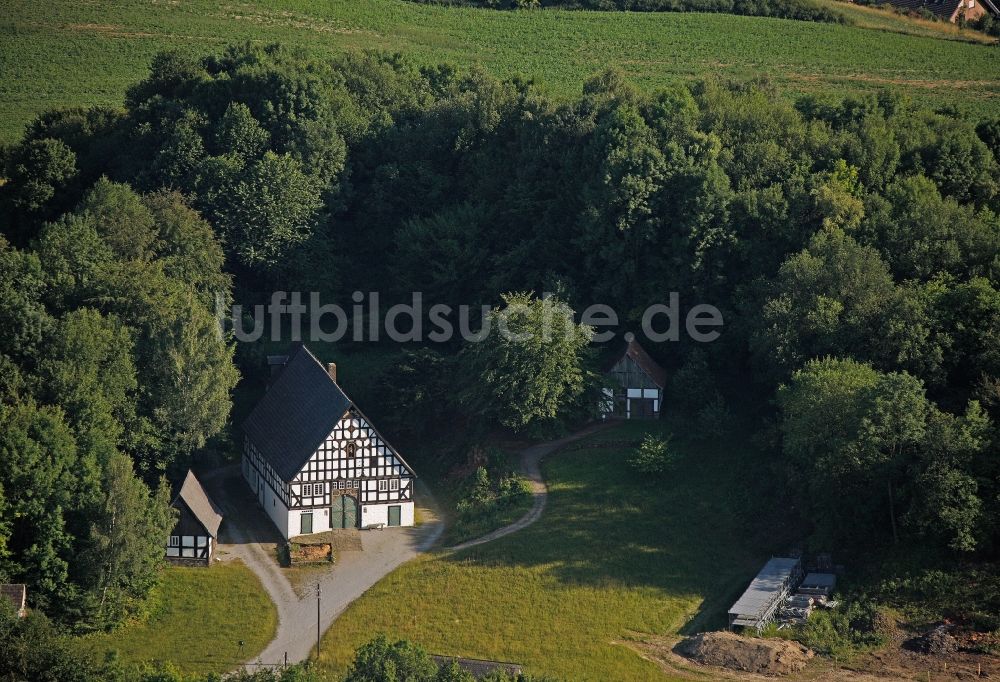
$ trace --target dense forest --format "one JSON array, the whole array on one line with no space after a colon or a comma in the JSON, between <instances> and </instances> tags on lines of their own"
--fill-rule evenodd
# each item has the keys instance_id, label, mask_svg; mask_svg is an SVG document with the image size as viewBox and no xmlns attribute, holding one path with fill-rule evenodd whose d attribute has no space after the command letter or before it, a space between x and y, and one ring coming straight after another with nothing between
<instances>
[{"instance_id":1,"label":"dense forest","mask_svg":"<svg viewBox=\"0 0 1000 682\"><path fill-rule=\"evenodd\" d=\"M167 487L206 446L225 448L231 393L239 374L259 371L260 346L235 344L217 332L215 302L264 303L275 290L315 292L348 306L353 292L379 291L384 307L422 292L427 303L499 305L516 299L532 310L542 292L554 292L564 318L600 302L619 312L618 331L639 331L643 310L677 292L683 308L706 302L722 311L726 323L719 341L645 344L672 375L670 410L687 412L707 436L747 402L759 407L755 438L773 445L772 469L819 547L868 547L912 543L953 556L988 557L995 553L1000 519L1000 446L994 426L1000 410L1000 120L972 121L956 110L927 111L890 92L838 101L807 97L789 105L766 83L693 82L642 95L614 71L595 76L573 101L550 101L527 80L503 81L446 65L420 69L399 55L363 54L322 61L278 47L236 46L198 61L163 53L119 109L65 110L41 115L3 156L0 318L6 333L0 345L0 579L29 582L36 607L82 628L111 626L139 609L155 575L167 524ZM589 329L578 327L548 344L517 348L502 340L410 344L390 373L392 401L381 408L388 431L401 439L447 434L449 424L552 430L589 412L599 385Z\"/></svg>"}]
</instances>

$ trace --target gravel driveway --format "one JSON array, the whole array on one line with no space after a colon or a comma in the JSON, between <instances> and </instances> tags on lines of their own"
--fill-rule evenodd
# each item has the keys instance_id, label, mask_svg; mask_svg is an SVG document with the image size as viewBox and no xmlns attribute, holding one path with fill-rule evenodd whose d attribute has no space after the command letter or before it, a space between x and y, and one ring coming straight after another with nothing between
<instances>
[{"instance_id":1,"label":"gravel driveway","mask_svg":"<svg viewBox=\"0 0 1000 682\"><path fill-rule=\"evenodd\" d=\"M255 572L277 608L279 620L276 636L260 655L247 662L248 667L279 664L284 662L295 663L306 659L315 651L317 632L315 588L295 590L276 562L275 548L283 540L265 514L257 507L253 496L241 478L238 465L231 465L209 473L202 479L208 491L225 513L218 553L223 559L238 558ZM395 568L430 548L443 531L443 525L430 510L422 510L425 521L421 526L360 532L363 551L339 552L335 565L328 570L318 570L311 581L319 581L322 594L319 632L325 632L348 605ZM533 496L532 508L514 523L446 550L454 551L480 545L514 533L536 522L544 511L547 494L539 463L546 456L572 442L613 424L609 422L594 424L561 439L528 447L521 451L520 470L530 482Z\"/></svg>"},{"instance_id":2,"label":"gravel driveway","mask_svg":"<svg viewBox=\"0 0 1000 682\"><path fill-rule=\"evenodd\" d=\"M316 647L317 621L315 590L311 587L300 598L276 562L275 547L282 540L266 515L255 506L253 497L241 479L238 464L212 472L203 478L209 493L226 514L220 535L218 555L224 559L238 558L256 573L277 609L279 620L276 636L260 655L247 662L250 668L258 664L272 665L285 662L294 663L307 659ZM444 528L436 518L430 518L417 527L397 528L361 532L363 551L340 552L336 564L327 570L317 570L311 582L319 581L322 593L320 620L320 632L325 632L345 608L388 573L432 546Z\"/></svg>"}]
</instances>

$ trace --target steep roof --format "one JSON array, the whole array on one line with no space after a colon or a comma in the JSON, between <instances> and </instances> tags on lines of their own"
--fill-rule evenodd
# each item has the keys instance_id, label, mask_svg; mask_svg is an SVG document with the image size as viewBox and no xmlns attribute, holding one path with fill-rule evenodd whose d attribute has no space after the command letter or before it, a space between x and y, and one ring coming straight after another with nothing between
<instances>
[{"instance_id":1,"label":"steep roof","mask_svg":"<svg viewBox=\"0 0 1000 682\"><path fill-rule=\"evenodd\" d=\"M264 458L284 481L291 481L352 405L351 401L329 375L326 369L303 344L292 349L287 363L242 425L244 431Z\"/></svg>"},{"instance_id":2,"label":"steep roof","mask_svg":"<svg viewBox=\"0 0 1000 682\"><path fill-rule=\"evenodd\" d=\"M26 608L26 584L0 584L0 598L8 601L19 614Z\"/></svg>"},{"instance_id":3,"label":"steep roof","mask_svg":"<svg viewBox=\"0 0 1000 682\"><path fill-rule=\"evenodd\" d=\"M650 377L659 388L666 389L667 381L667 371L654 360L631 334L626 334L627 340L621 351L613 355L604 366L604 372L610 371L623 357L629 357Z\"/></svg>"},{"instance_id":4,"label":"steep roof","mask_svg":"<svg viewBox=\"0 0 1000 682\"><path fill-rule=\"evenodd\" d=\"M213 538L217 537L219 527L223 517L222 512L208 496L194 473L189 470L179 491L173 502L172 506L176 506L179 500L183 502Z\"/></svg>"}]
</instances>

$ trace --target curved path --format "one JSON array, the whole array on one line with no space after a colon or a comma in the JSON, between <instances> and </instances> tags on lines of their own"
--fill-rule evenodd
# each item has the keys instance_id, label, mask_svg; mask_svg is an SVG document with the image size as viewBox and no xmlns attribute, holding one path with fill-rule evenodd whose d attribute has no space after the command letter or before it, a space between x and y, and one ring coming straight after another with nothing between
<instances>
[{"instance_id":1,"label":"curved path","mask_svg":"<svg viewBox=\"0 0 1000 682\"><path fill-rule=\"evenodd\" d=\"M498 529L477 538L446 548L445 551L459 551L494 541L523 529L536 522L541 516L547 503L547 488L542 477L540 464L543 458L569 444L603 429L615 423L610 421L595 423L560 439L527 447L520 452L519 472L527 478L531 487L533 501L531 509L523 516L512 524Z\"/></svg>"},{"instance_id":2,"label":"curved path","mask_svg":"<svg viewBox=\"0 0 1000 682\"><path fill-rule=\"evenodd\" d=\"M202 479L213 498L225 513L218 554L224 560L239 559L254 572L277 609L278 625L274 637L261 653L245 663L249 669L304 661L315 651L317 636L317 606L315 587L318 581L321 591L319 630L325 633L347 606L398 566L426 551L435 543L443 530L443 524L431 514L429 519L419 526L359 532L363 551L345 551L338 553L336 565L327 570L317 569L303 578L297 591L276 561L276 547L282 540L266 515L256 507L254 498L243 482L237 465L216 470Z\"/></svg>"},{"instance_id":3,"label":"curved path","mask_svg":"<svg viewBox=\"0 0 1000 682\"><path fill-rule=\"evenodd\" d=\"M243 488L237 466L216 470L203 479L228 518L220 540L220 554L239 559L257 575L277 609L279 621L275 637L260 654L245 664L249 668L299 662L308 658L315 649L317 630L317 606L313 584L318 581L322 591L319 629L325 633L348 605L398 566L429 550L441 535L443 528L441 521L433 517L420 526L361 532L363 552L340 552L336 566L319 574L302 593L297 593L275 561L275 532L264 515L253 505L254 499ZM519 468L530 484L533 497L532 508L514 523L474 539L443 550L450 552L481 545L514 533L536 522L541 516L546 505L547 491L541 472L540 463L543 458L566 445L611 425L607 422L593 424L561 439L528 447L521 451Z\"/></svg>"}]
</instances>

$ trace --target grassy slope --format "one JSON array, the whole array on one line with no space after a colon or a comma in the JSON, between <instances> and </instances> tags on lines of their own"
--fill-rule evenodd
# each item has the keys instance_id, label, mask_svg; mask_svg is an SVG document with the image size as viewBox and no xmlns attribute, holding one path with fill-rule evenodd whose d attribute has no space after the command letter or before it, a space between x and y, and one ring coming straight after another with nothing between
<instances>
[{"instance_id":1,"label":"grassy slope","mask_svg":"<svg viewBox=\"0 0 1000 682\"><path fill-rule=\"evenodd\" d=\"M709 73L742 78L767 73L789 93L865 91L890 84L904 88L918 99L933 103L965 103L980 113L997 111L1000 85L1000 50L988 46L898 33L917 25L887 14L875 16L872 24L889 30L873 30L804 22L707 14L542 11L508 12L411 4L397 0L258 0L219 4L207 0L95 2L0 0L0 140L14 140L26 122L40 110L67 105L119 105L126 86L142 77L154 52L169 48L199 55L235 41L281 41L323 55L367 48L402 51L425 63L447 60L462 64L479 63L500 76L522 73L538 78L555 94L576 93L585 77L613 64L628 71L644 88Z\"/></svg>"},{"instance_id":2,"label":"grassy slope","mask_svg":"<svg viewBox=\"0 0 1000 682\"><path fill-rule=\"evenodd\" d=\"M746 441L718 442L712 449L686 445L684 461L659 493L621 465L627 449L622 441L636 439L644 428L660 428L655 424L631 424L595 436L553 457L545 466L551 499L540 522L501 541L455 555L426 557L400 567L353 604L325 637L322 662L327 672L343 672L355 647L378 632L419 642L434 653L517 661L531 671L573 680L663 680L662 672L623 643L636 633L675 633L694 616L702 626L719 625L725 608L772 548L747 536L740 524L740 505L729 495L744 475L734 463L734 452L746 457Z\"/></svg>"},{"instance_id":3,"label":"grassy slope","mask_svg":"<svg viewBox=\"0 0 1000 682\"><path fill-rule=\"evenodd\" d=\"M169 661L184 673L224 673L241 660L250 658L261 651L277 630L277 613L255 575L241 563L214 564L210 569L169 567L164 570L162 582L154 598L152 614L146 622L127 626L109 634L91 635L79 638L81 648L102 658L106 651L117 651L124 662ZM245 642L242 657L237 646L240 639Z\"/></svg>"},{"instance_id":4,"label":"grassy slope","mask_svg":"<svg viewBox=\"0 0 1000 682\"><path fill-rule=\"evenodd\" d=\"M825 4L847 16L854 25L859 27L894 32L903 32L908 34L948 39L970 41L988 44L996 43L996 39L982 32L962 28L949 22L932 20L914 17L902 17L894 11L875 7L853 4L839 0L821 0Z\"/></svg>"}]
</instances>

